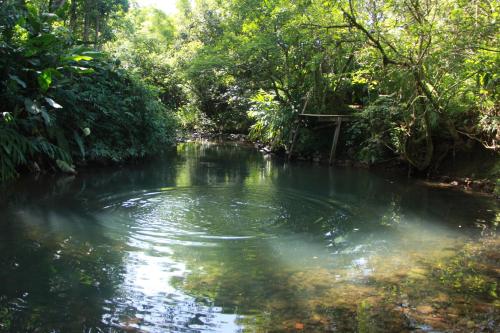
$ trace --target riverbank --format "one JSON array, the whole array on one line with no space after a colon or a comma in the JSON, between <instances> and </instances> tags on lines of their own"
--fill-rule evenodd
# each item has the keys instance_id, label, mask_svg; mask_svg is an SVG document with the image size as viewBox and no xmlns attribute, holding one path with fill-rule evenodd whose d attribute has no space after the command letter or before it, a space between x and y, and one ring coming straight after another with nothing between
<instances>
[{"instance_id":1,"label":"riverbank","mask_svg":"<svg viewBox=\"0 0 500 333\"><path fill-rule=\"evenodd\" d=\"M395 158L381 163L374 164L370 164L350 159L342 158L338 158L333 161L334 167L364 169L368 169L383 173L390 173L402 177L414 178L422 184L426 186L451 189L471 193L491 196L500 199L500 176L496 169L482 175L487 177L476 177L477 170L469 166L465 167L462 164L454 168L448 165L443 171L436 171L432 174L426 173L419 173L409 168L407 164ZM246 134L228 134L200 132L196 132L184 136L178 139L178 142L200 141L233 142L254 148L263 154L270 157L281 159L287 159L286 151L280 150L273 150L270 146L251 140ZM329 165L329 154L318 152L300 153L293 156L291 160L302 162L316 164ZM469 160L470 163L475 163L475 160ZM500 170L500 163L498 163L498 170Z\"/></svg>"}]
</instances>

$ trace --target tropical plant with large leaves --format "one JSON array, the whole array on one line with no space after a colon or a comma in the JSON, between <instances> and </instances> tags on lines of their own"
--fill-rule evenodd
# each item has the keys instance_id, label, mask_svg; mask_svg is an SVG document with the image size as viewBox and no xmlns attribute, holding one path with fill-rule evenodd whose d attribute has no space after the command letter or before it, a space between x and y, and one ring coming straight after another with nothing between
<instances>
[{"instance_id":1,"label":"tropical plant with large leaves","mask_svg":"<svg viewBox=\"0 0 500 333\"><path fill-rule=\"evenodd\" d=\"M118 161L147 155L159 151L172 141L173 119L160 103L156 94L121 69L114 61L104 54L80 47L75 47L71 34L57 15L40 12L36 6L28 3L2 7L6 15L1 17L0 70L3 74L0 80L0 139L0 181L15 178L20 169L60 169L67 172L74 172L73 161L106 160Z\"/></svg>"}]
</instances>

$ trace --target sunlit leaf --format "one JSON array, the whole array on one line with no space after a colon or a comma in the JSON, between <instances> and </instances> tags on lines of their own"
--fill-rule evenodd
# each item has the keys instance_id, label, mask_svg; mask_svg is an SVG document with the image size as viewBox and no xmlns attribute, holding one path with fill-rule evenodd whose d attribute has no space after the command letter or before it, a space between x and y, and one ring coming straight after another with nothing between
<instances>
[{"instance_id":1,"label":"sunlit leaf","mask_svg":"<svg viewBox=\"0 0 500 333\"><path fill-rule=\"evenodd\" d=\"M95 72L95 70L94 69L85 67L71 66L71 69L77 73L80 74L91 74Z\"/></svg>"},{"instance_id":2,"label":"sunlit leaf","mask_svg":"<svg viewBox=\"0 0 500 333\"><path fill-rule=\"evenodd\" d=\"M9 123L13 121L14 119L11 113L9 112L3 112L2 115L3 118L6 123Z\"/></svg>"},{"instance_id":3,"label":"sunlit leaf","mask_svg":"<svg viewBox=\"0 0 500 333\"><path fill-rule=\"evenodd\" d=\"M67 173L76 174L76 169L75 171L74 166L71 165L65 161L61 160L56 160L56 163L59 169L64 172Z\"/></svg>"},{"instance_id":4,"label":"sunlit leaf","mask_svg":"<svg viewBox=\"0 0 500 333\"><path fill-rule=\"evenodd\" d=\"M83 54L81 55L88 56L94 58L103 57L105 54L103 52L93 51L85 51L80 53Z\"/></svg>"},{"instance_id":5,"label":"sunlit leaf","mask_svg":"<svg viewBox=\"0 0 500 333\"><path fill-rule=\"evenodd\" d=\"M39 74L37 79L40 87L43 92L47 91L52 83L52 69L46 69Z\"/></svg>"},{"instance_id":6,"label":"sunlit leaf","mask_svg":"<svg viewBox=\"0 0 500 333\"><path fill-rule=\"evenodd\" d=\"M57 15L53 13L49 13L45 12L46 13L42 13L42 17L48 20L57 20L59 19L58 15Z\"/></svg>"},{"instance_id":7,"label":"sunlit leaf","mask_svg":"<svg viewBox=\"0 0 500 333\"><path fill-rule=\"evenodd\" d=\"M83 55L70 55L72 56L67 56L62 58L63 61L77 61L75 62L84 61L89 61L93 59L91 56Z\"/></svg>"},{"instance_id":8,"label":"sunlit leaf","mask_svg":"<svg viewBox=\"0 0 500 333\"><path fill-rule=\"evenodd\" d=\"M91 134L91 130L87 127L88 128L85 128L82 130L84 134L84 136L89 136Z\"/></svg>"},{"instance_id":9,"label":"sunlit leaf","mask_svg":"<svg viewBox=\"0 0 500 333\"><path fill-rule=\"evenodd\" d=\"M48 98L46 97L45 99L50 106L56 109L59 109L64 108L62 106L53 100L54 99Z\"/></svg>"}]
</instances>

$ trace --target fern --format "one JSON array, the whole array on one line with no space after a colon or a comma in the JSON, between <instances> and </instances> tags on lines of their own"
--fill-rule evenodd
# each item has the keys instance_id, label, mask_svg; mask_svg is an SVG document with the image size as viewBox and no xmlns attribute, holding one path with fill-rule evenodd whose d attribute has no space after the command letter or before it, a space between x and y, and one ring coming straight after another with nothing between
<instances>
[{"instance_id":1,"label":"fern","mask_svg":"<svg viewBox=\"0 0 500 333\"><path fill-rule=\"evenodd\" d=\"M3 182L17 177L18 175L17 168L22 165L26 164L31 151L31 146L30 141L13 129L0 127L0 181Z\"/></svg>"},{"instance_id":2,"label":"fern","mask_svg":"<svg viewBox=\"0 0 500 333\"><path fill-rule=\"evenodd\" d=\"M54 165L58 159L67 163L71 163L71 157L69 153L63 149L51 143L42 137L29 138L24 136L18 131L12 128L0 127L0 182L4 182L18 177L18 169L22 166L27 165L29 161L41 160L45 160Z\"/></svg>"},{"instance_id":3,"label":"fern","mask_svg":"<svg viewBox=\"0 0 500 333\"><path fill-rule=\"evenodd\" d=\"M70 163L71 161L71 157L69 153L63 149L51 143L42 137L36 137L38 138L31 139L30 142L33 153L39 154L43 157L45 157L52 161L61 160Z\"/></svg>"}]
</instances>

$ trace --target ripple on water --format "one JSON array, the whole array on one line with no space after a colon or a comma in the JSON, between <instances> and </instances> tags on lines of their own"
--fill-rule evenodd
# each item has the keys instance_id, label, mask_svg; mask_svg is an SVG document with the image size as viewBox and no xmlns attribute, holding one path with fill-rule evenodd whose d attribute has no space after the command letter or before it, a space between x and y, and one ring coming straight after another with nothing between
<instances>
[{"instance_id":1,"label":"ripple on water","mask_svg":"<svg viewBox=\"0 0 500 333\"><path fill-rule=\"evenodd\" d=\"M271 189L265 186L250 188L219 186L210 187L183 187L146 190L101 197L100 201L108 218L105 219L106 227L120 231L127 230L133 246L145 248L152 247L160 248L165 245L214 246L223 241L246 241L257 239L273 238L282 232L284 227L290 228L292 224L305 225L304 220L313 223L322 222L326 219L335 219L339 216L344 216L348 210L346 206L333 201L289 189L282 189L277 193L270 193ZM339 215L339 211L345 212Z\"/></svg>"},{"instance_id":2,"label":"ripple on water","mask_svg":"<svg viewBox=\"0 0 500 333\"><path fill-rule=\"evenodd\" d=\"M103 319L106 323L123 327L146 327L151 324L151 331L201 329L209 331L239 331L238 316L223 313L222 309L212 304L206 299L188 295L179 286L188 274L204 274L202 258L194 273L184 264L184 255L196 260L200 256L218 261L221 247L233 249L236 256L253 253L258 256L258 248L270 243L277 237L307 221L313 224L319 220L335 217L335 212L347 209L338 203L290 189L280 189L279 194L264 186L250 188L213 186L209 187L184 187L146 190L101 197L100 201L103 208L103 222L110 232L125 239L129 247L125 258L126 270L119 297L111 301L115 309L109 309Z\"/></svg>"}]
</instances>

